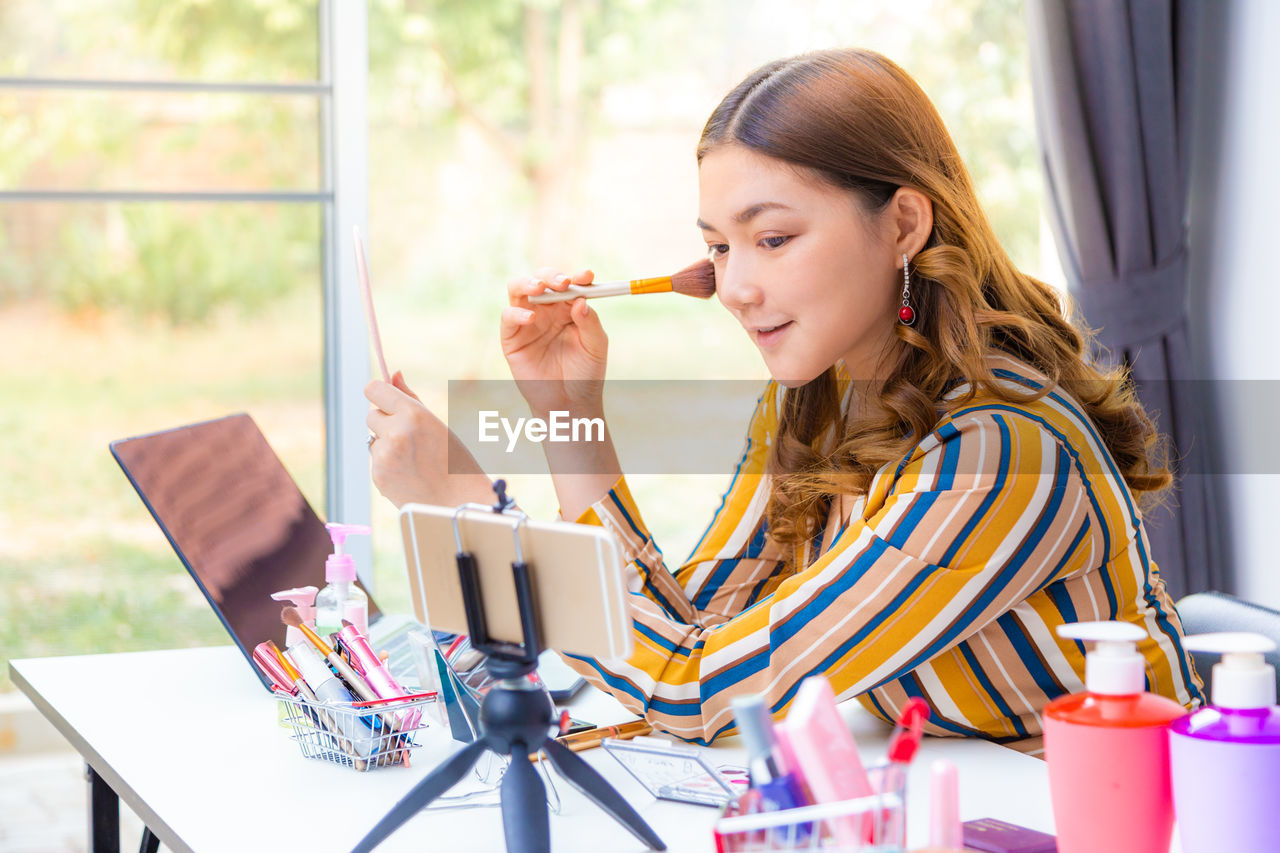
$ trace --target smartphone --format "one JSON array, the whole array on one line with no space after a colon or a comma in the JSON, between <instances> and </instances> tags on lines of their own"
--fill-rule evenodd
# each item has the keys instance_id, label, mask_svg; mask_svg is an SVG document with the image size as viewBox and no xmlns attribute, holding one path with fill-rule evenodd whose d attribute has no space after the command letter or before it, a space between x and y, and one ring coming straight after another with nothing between
<instances>
[{"instance_id":1,"label":"smartphone","mask_svg":"<svg viewBox=\"0 0 1280 853\"><path fill-rule=\"evenodd\" d=\"M514 516L486 511L466 511L456 516L455 508L406 503L400 514L413 608L419 620L438 630L469 634L456 559L457 546L474 555L487 631L495 641L518 644L524 640L512 569L516 556L515 539L519 537L521 558L529 565L541 644L545 648L596 658L625 658L631 655L634 642L626 609L626 593L621 550L614 535L602 527L555 521L524 520L518 524ZM574 689L575 679L559 689Z\"/></svg>"},{"instance_id":2,"label":"smartphone","mask_svg":"<svg viewBox=\"0 0 1280 853\"><path fill-rule=\"evenodd\" d=\"M567 665L557 653L548 649L540 655L538 663L538 675L548 690L553 701L559 704L569 701L587 682L582 676Z\"/></svg>"}]
</instances>

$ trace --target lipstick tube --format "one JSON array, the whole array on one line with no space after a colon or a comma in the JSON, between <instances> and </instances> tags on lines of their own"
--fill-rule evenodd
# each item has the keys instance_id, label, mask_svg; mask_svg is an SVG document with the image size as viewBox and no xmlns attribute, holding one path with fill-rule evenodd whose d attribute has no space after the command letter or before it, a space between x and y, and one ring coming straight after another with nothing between
<instances>
[{"instance_id":1,"label":"lipstick tube","mask_svg":"<svg viewBox=\"0 0 1280 853\"><path fill-rule=\"evenodd\" d=\"M255 663L273 683L286 693L296 696L299 692L292 679L281 665L272 641L266 641L257 645L251 655Z\"/></svg>"},{"instance_id":2,"label":"lipstick tube","mask_svg":"<svg viewBox=\"0 0 1280 853\"><path fill-rule=\"evenodd\" d=\"M355 625L346 624L337 634L361 671L370 689L381 699L405 698L409 695L390 673L383 662L370 645L367 638ZM411 729L416 727L421 715L420 710L416 709L395 716L397 729Z\"/></svg>"},{"instance_id":3,"label":"lipstick tube","mask_svg":"<svg viewBox=\"0 0 1280 853\"><path fill-rule=\"evenodd\" d=\"M364 634L354 625L348 624L338 632L344 644L355 659L370 688L382 699L399 698L409 695L396 681L377 654L373 650Z\"/></svg>"},{"instance_id":4,"label":"lipstick tube","mask_svg":"<svg viewBox=\"0 0 1280 853\"><path fill-rule=\"evenodd\" d=\"M961 850L964 846L963 832L959 814L957 767L949 761L940 759L933 762L930 769L930 845L945 850Z\"/></svg>"}]
</instances>

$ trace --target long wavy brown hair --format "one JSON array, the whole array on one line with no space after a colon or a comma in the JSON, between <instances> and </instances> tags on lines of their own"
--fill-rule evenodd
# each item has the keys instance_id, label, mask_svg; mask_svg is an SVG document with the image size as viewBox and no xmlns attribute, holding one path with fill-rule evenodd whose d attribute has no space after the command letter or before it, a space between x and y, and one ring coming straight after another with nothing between
<instances>
[{"instance_id":1,"label":"long wavy brown hair","mask_svg":"<svg viewBox=\"0 0 1280 853\"><path fill-rule=\"evenodd\" d=\"M900 187L914 188L932 201L934 224L924 248L911 260L912 292L918 320L912 328L895 323L898 344L883 356L884 383L874 387L855 418L845 424L834 366L812 381L784 392L780 425L769 459L774 485L767 512L770 534L798 554L827 516L835 495L865 493L877 469L900 460L937 425L944 412L962 406L980 391L1013 403L1035 400L1050 389L1015 391L995 378L987 358L1000 352L1022 360L1069 390L1091 418L1131 490L1147 497L1167 487L1172 477L1163 463L1162 443L1122 368L1103 370L1091 363L1092 333L1067 321L1060 296L1048 285L1019 271L1004 251L977 200L972 181L936 109L915 81L895 63L871 50L847 49L818 52L770 63L755 71L723 99L706 123L698 148L698 161L718 145L737 144L795 166L853 194L869 214L882 210ZM943 402L948 391L967 381L968 394Z\"/></svg>"}]
</instances>

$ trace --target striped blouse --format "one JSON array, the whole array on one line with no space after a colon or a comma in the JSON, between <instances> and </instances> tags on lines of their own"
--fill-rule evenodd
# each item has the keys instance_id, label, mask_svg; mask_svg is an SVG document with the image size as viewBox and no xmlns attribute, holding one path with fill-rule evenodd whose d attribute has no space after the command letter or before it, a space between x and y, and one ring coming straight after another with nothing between
<instances>
[{"instance_id":1,"label":"striped blouse","mask_svg":"<svg viewBox=\"0 0 1280 853\"><path fill-rule=\"evenodd\" d=\"M745 449L722 503L688 559L672 572L646 527L623 478L578 521L606 526L618 536L626 558L635 647L628 660L572 660L575 668L661 729L695 743L708 743L735 728L729 698L747 692L762 693L776 716L785 712L803 678L825 672L840 700L856 697L872 714L891 722L909 697L923 697L933 710L926 732L944 736L975 736L1032 749L1042 732L1039 713L1050 699L1083 689L1084 645L1057 637L1055 626L1074 621L1121 620L1143 628L1148 688L1193 709L1202 701L1200 682L1181 644L1182 627L1151 557L1139 510L1102 440L1078 403L1059 387L1032 403L1012 404L982 393L952 411L900 462L881 468L828 548L815 556L822 530L796 566L766 533L765 510L770 488L764 465L779 421L780 390L770 381L750 421ZM1023 363L998 356L992 364L998 378L1024 391L1045 380Z\"/></svg>"}]
</instances>

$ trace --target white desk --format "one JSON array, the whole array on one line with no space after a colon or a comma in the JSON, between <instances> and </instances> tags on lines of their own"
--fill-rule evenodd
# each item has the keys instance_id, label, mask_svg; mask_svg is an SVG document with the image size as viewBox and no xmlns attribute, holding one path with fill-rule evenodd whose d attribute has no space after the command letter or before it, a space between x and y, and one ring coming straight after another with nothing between
<instances>
[{"instance_id":1,"label":"white desk","mask_svg":"<svg viewBox=\"0 0 1280 853\"><path fill-rule=\"evenodd\" d=\"M306 758L277 722L277 707L235 647L19 660L10 662L11 678L169 849L180 851L298 850L313 853L348 850L424 775L457 746L439 728L430 731L411 768L384 768L364 773ZM1047 832L1054 831L1043 762L983 741L927 738L911 770L908 790L909 842L917 847L927 840L929 762L947 757L960 768L962 819L996 817ZM501 851L504 847L500 811L495 808L422 811L382 844L379 851ZM711 851L715 809L655 800L600 749L580 753L634 805L673 851ZM648 848L560 779L561 813L549 821L554 851L642 851ZM866 759L882 757L889 730L852 705L849 718ZM597 723L615 722L628 716L612 698L599 694L574 700L574 714ZM736 747L716 747L722 763L741 763L744 755Z\"/></svg>"}]
</instances>

